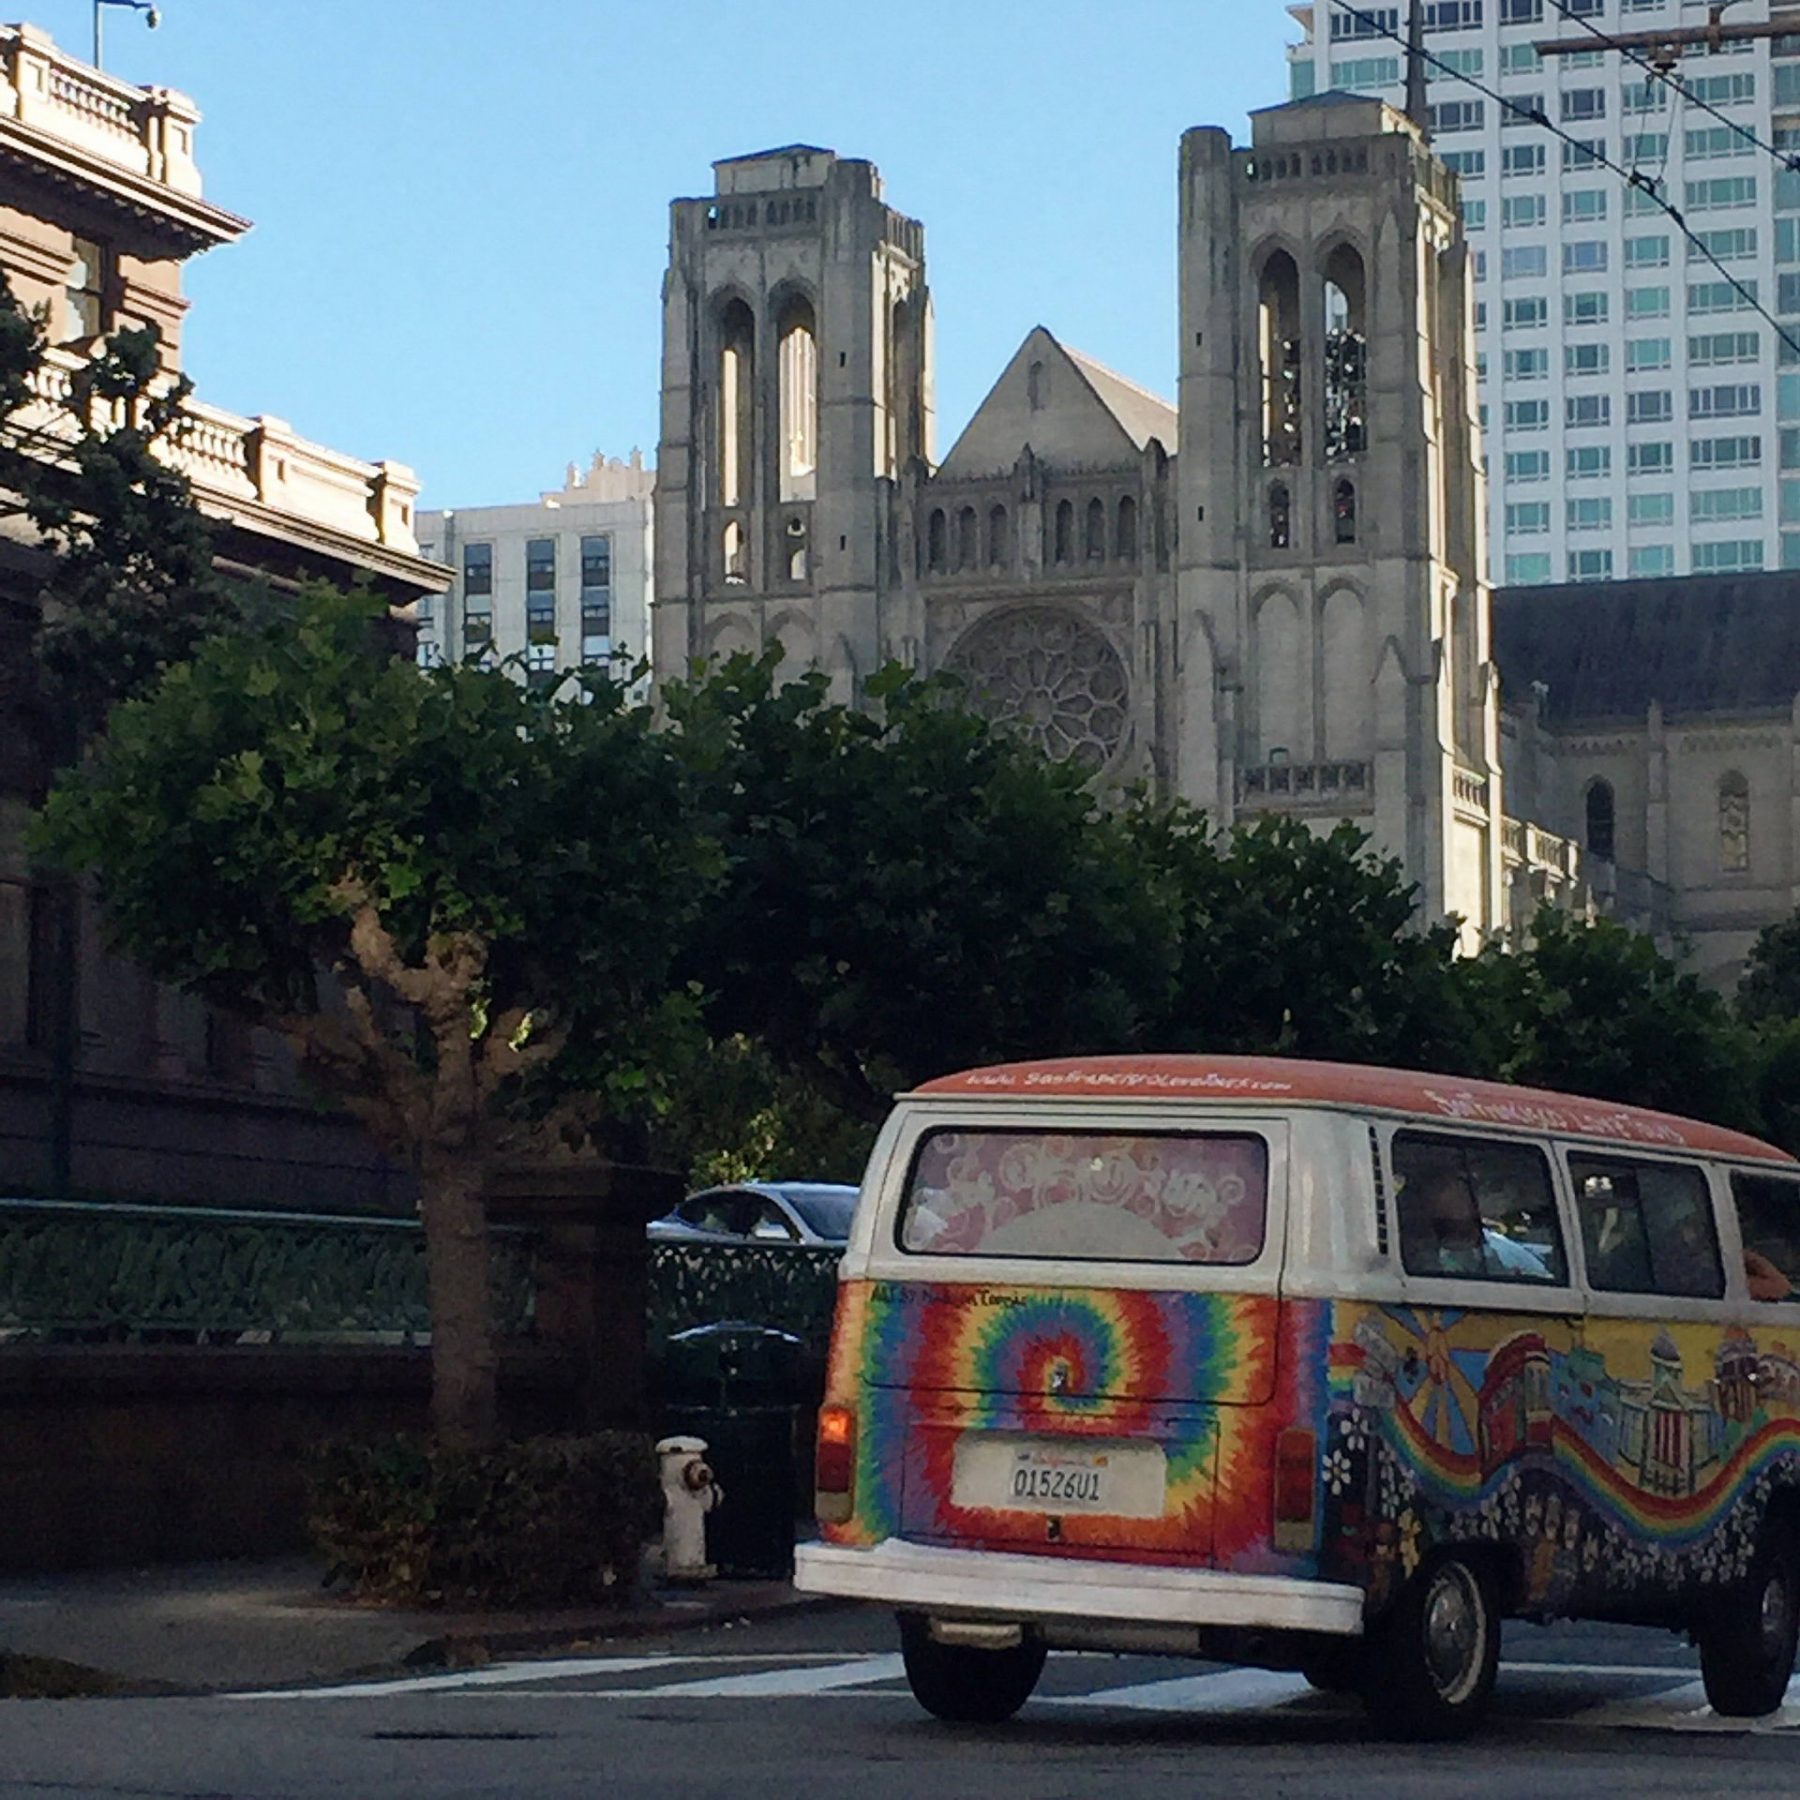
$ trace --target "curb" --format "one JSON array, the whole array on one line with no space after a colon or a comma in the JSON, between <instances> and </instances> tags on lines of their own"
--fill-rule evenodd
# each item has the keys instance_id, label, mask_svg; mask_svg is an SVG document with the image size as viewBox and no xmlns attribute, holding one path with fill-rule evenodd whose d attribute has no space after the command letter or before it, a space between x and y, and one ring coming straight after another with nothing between
<instances>
[{"instance_id":1,"label":"curb","mask_svg":"<svg viewBox=\"0 0 1800 1800\"><path fill-rule=\"evenodd\" d=\"M504 1657L564 1648L575 1644L631 1640L750 1622L755 1619L821 1610L844 1604L837 1596L797 1593L749 1608L727 1604L711 1605L665 1617L635 1611L612 1617L597 1615L592 1624L573 1624L550 1629L450 1633L423 1641L401 1659L400 1666L415 1669L452 1668Z\"/></svg>"}]
</instances>

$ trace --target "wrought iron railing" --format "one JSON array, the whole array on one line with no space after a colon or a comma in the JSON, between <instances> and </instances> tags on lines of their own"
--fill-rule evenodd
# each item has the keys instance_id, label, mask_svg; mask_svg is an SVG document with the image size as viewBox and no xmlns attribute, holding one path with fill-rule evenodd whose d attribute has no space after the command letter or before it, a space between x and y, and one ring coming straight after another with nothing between
<instances>
[{"instance_id":1,"label":"wrought iron railing","mask_svg":"<svg viewBox=\"0 0 1800 1800\"><path fill-rule=\"evenodd\" d=\"M651 1355L659 1355L672 1334L696 1325L739 1320L774 1327L798 1336L809 1355L822 1361L829 1338L836 1296L839 1250L757 1245L658 1243L651 1245L647 1337Z\"/></svg>"},{"instance_id":2,"label":"wrought iron railing","mask_svg":"<svg viewBox=\"0 0 1800 1800\"><path fill-rule=\"evenodd\" d=\"M422 1228L414 1221L268 1211L0 1200L0 1342L419 1343L430 1337ZM535 1311L534 1239L529 1232L502 1228L492 1235L494 1292L500 1329L507 1338L530 1335Z\"/></svg>"}]
</instances>

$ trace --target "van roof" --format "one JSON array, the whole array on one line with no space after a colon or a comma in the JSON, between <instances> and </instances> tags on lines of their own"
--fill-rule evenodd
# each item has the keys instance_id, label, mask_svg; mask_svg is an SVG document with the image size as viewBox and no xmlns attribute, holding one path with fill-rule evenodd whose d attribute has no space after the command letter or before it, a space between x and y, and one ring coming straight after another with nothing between
<instances>
[{"instance_id":1,"label":"van roof","mask_svg":"<svg viewBox=\"0 0 1800 1800\"><path fill-rule=\"evenodd\" d=\"M1004 1094L1048 1098L1124 1098L1149 1101L1212 1099L1238 1104L1309 1104L1403 1114L1444 1122L1493 1124L1642 1146L1692 1150L1736 1158L1792 1163L1795 1157L1754 1137L1704 1122L1603 1100L1462 1077L1369 1066L1270 1057L1161 1055L1085 1057L998 1065L954 1073L923 1083L914 1092L924 1096L984 1097Z\"/></svg>"}]
</instances>

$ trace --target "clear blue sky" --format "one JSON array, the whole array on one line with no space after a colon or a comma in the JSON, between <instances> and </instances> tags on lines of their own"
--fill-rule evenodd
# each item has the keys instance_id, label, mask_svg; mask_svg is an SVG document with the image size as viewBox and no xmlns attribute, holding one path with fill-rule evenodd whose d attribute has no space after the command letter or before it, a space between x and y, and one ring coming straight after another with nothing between
<instances>
[{"instance_id":1,"label":"clear blue sky","mask_svg":"<svg viewBox=\"0 0 1800 1800\"><path fill-rule=\"evenodd\" d=\"M1174 169L1180 130L1214 122L1243 135L1247 110L1285 98L1283 46L1297 34L1279 0L918 0L894 7L792 0L775 7L695 0L163 0L160 30L120 7L106 12L106 67L123 78L187 91L203 112L197 147L209 199L256 222L247 238L190 264L187 364L205 398L233 411L284 416L303 434L362 457L393 456L420 471L428 507L528 500L595 449L654 452L667 200L709 192L713 159L793 141L817 143L879 164L890 204L924 221L936 316L940 454L1034 322L1160 393L1171 394L1174 351ZM27 17L85 59L91 52L91 0L21 0L5 17Z\"/></svg>"}]
</instances>

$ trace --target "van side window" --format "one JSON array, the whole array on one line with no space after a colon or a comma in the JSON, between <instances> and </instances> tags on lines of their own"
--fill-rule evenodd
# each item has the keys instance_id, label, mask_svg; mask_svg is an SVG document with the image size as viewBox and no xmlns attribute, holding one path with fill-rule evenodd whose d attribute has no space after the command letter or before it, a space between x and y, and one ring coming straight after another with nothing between
<instances>
[{"instance_id":1,"label":"van side window","mask_svg":"<svg viewBox=\"0 0 1800 1800\"><path fill-rule=\"evenodd\" d=\"M1642 1162L1578 1153L1569 1158L1589 1283L1603 1291L1717 1299L1724 1293L1723 1271L1707 1183L1698 1168Z\"/></svg>"},{"instance_id":2,"label":"van side window","mask_svg":"<svg viewBox=\"0 0 1800 1800\"><path fill-rule=\"evenodd\" d=\"M1548 1163L1542 1152L1528 1145L1402 1132L1395 1135L1392 1147L1403 1267L1409 1274L1553 1284L1566 1282L1567 1266Z\"/></svg>"},{"instance_id":3,"label":"van side window","mask_svg":"<svg viewBox=\"0 0 1800 1800\"><path fill-rule=\"evenodd\" d=\"M1778 1301L1800 1298L1800 1180L1734 1173L1730 1181L1744 1248L1747 1285L1753 1300Z\"/></svg>"}]
</instances>

